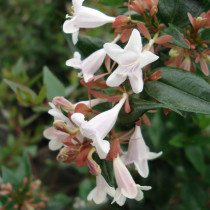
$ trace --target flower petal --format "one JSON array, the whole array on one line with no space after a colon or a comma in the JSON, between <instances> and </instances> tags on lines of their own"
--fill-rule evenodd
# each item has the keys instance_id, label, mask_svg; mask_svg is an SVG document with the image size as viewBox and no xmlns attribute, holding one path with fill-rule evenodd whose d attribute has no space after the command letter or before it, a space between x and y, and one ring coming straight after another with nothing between
<instances>
[{"instance_id":1,"label":"flower petal","mask_svg":"<svg viewBox=\"0 0 210 210\"><path fill-rule=\"evenodd\" d=\"M78 41L79 29L78 30L72 33L72 40L74 45L76 45L76 44Z\"/></svg>"},{"instance_id":2,"label":"flower petal","mask_svg":"<svg viewBox=\"0 0 210 210\"><path fill-rule=\"evenodd\" d=\"M70 20L66 20L63 25L63 29L64 33L74 33L78 31L79 29L79 28L76 24L76 17L74 17Z\"/></svg>"},{"instance_id":3,"label":"flower petal","mask_svg":"<svg viewBox=\"0 0 210 210\"><path fill-rule=\"evenodd\" d=\"M74 113L71 117L71 119L79 128L81 125L85 120L85 116L81 113Z\"/></svg>"},{"instance_id":4,"label":"flower petal","mask_svg":"<svg viewBox=\"0 0 210 210\"><path fill-rule=\"evenodd\" d=\"M147 156L148 160L152 160L157 158L161 156L162 155L162 151L158 153L150 152L148 152L147 154L148 158Z\"/></svg>"},{"instance_id":5,"label":"flower petal","mask_svg":"<svg viewBox=\"0 0 210 210\"><path fill-rule=\"evenodd\" d=\"M140 68L142 68L147 65L155 61L160 57L156 55L149 51L143 51L140 55Z\"/></svg>"},{"instance_id":6,"label":"flower petal","mask_svg":"<svg viewBox=\"0 0 210 210\"><path fill-rule=\"evenodd\" d=\"M53 151L60 149L63 145L61 141L54 140L50 140L49 145L49 149Z\"/></svg>"},{"instance_id":7,"label":"flower petal","mask_svg":"<svg viewBox=\"0 0 210 210\"><path fill-rule=\"evenodd\" d=\"M110 75L106 81L106 84L111 87L115 87L120 85L126 80L127 76L126 68L123 64L122 66L119 65L115 71Z\"/></svg>"},{"instance_id":8,"label":"flower petal","mask_svg":"<svg viewBox=\"0 0 210 210\"><path fill-rule=\"evenodd\" d=\"M135 51L135 53L140 54L141 54L142 48L142 41L141 36L138 30L137 29L133 29L132 33L127 44L124 49L127 51Z\"/></svg>"},{"instance_id":9,"label":"flower petal","mask_svg":"<svg viewBox=\"0 0 210 210\"><path fill-rule=\"evenodd\" d=\"M139 162L135 161L134 164L136 168L136 169L141 176L145 178L148 177L149 173L149 169L147 159L145 159L141 160L137 161Z\"/></svg>"},{"instance_id":10,"label":"flower petal","mask_svg":"<svg viewBox=\"0 0 210 210\"><path fill-rule=\"evenodd\" d=\"M77 12L81 7L84 1L85 0L72 0L74 11L76 14Z\"/></svg>"},{"instance_id":11,"label":"flower petal","mask_svg":"<svg viewBox=\"0 0 210 210\"><path fill-rule=\"evenodd\" d=\"M100 158L101 159L105 159L110 149L110 144L107 140L95 139L94 138L92 145L96 147L96 150Z\"/></svg>"},{"instance_id":12,"label":"flower petal","mask_svg":"<svg viewBox=\"0 0 210 210\"><path fill-rule=\"evenodd\" d=\"M77 26L80 28L93 28L101 26L107 23L111 23L115 21L115 18L113 17L108 16L101 12L95 9L83 6L82 7L81 6L77 12L76 10L77 22Z\"/></svg>"},{"instance_id":13,"label":"flower petal","mask_svg":"<svg viewBox=\"0 0 210 210\"><path fill-rule=\"evenodd\" d=\"M142 92L144 84L142 76L142 70L138 67L137 66L136 70L128 74L128 75L132 89L135 92L133 93L138 93Z\"/></svg>"},{"instance_id":14,"label":"flower petal","mask_svg":"<svg viewBox=\"0 0 210 210\"><path fill-rule=\"evenodd\" d=\"M43 134L44 137L50 140L55 139L53 140L59 141L61 141L70 135L68 134L63 132L55 129L54 127L50 127L46 129L45 130Z\"/></svg>"}]
</instances>

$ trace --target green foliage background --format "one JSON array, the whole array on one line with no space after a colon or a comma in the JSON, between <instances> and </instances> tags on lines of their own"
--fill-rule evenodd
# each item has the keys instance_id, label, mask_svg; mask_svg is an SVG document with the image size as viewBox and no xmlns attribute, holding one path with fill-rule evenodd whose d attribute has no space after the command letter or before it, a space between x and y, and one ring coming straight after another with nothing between
<instances>
[{"instance_id":1,"label":"green foliage background","mask_svg":"<svg viewBox=\"0 0 210 210\"><path fill-rule=\"evenodd\" d=\"M87 90L79 85L77 72L66 67L65 62L75 50L79 50L84 57L102 46L105 40L111 35L107 26L108 37L104 37L103 32L100 28L84 31L91 37L81 36L78 44L75 48L70 41L71 37L64 35L62 31L62 25L65 19L66 9L70 7L70 1L48 0L39 0L35 1L29 0L2 0L0 4L0 66L1 70L0 97L0 164L3 168L3 178L8 176L5 167L14 170L22 161L22 152L29 152L33 163L32 172L41 179L46 190L50 197L47 209L76 209L77 196L86 202L80 202L79 209L103 209L186 210L207 210L210 206L210 115L204 115L210 113L209 105L210 101L210 77L205 78L206 82L202 88L203 80L192 78L195 87L202 87L199 92L193 93L194 101L188 100L187 95L191 95L190 79L183 82L181 78L190 78L195 76L181 69L179 74L176 69L170 69L174 74L179 84L174 84L169 82L171 75L167 74L169 68L162 69L163 75L160 81L148 83L145 87L146 92L161 103L157 105L132 98L132 105L135 109L134 117L144 113L146 109L168 108L176 111L164 116L162 109L158 109L157 113L148 115L151 121L151 127L143 126L143 133L145 140L152 151L163 151L162 157L150 163L150 175L148 179L140 178L134 169L132 173L136 182L142 185L152 186L152 190L145 193L145 199L141 202L129 200L124 207L108 204L96 206L86 200L87 195L95 185L95 178L89 175L87 168L77 168L73 166L61 164L56 161L56 152L49 152L46 141L42 135L43 130L52 124L52 119L47 113L48 108L47 104L54 96L61 95L65 96L72 102L87 98ZM186 0L182 1L174 0L170 1L160 0L159 9L159 18L167 24L171 24L164 33L174 35L173 43L179 46L186 47L182 41L173 25L181 27L190 23L186 16L188 10L194 16L198 16L201 12L209 10L209 1ZM124 0L99 0L98 8L106 13L115 12L120 15L126 8L120 7ZM159 89L163 93L178 87L180 89L172 102L170 98L166 99L152 89ZM119 126L128 128L126 122L133 123L135 118L125 119L122 112ZM206 100L206 107L198 104L200 99ZM86 1L96 8L96 1ZM24 174L16 173L17 179L21 179ZM204 32L205 38L209 39L209 33ZM198 112L203 114L189 113L185 111ZM98 37L103 40L90 38L94 36ZM174 105L169 107L169 101ZM195 107L190 106L195 103Z\"/></svg>"}]
</instances>

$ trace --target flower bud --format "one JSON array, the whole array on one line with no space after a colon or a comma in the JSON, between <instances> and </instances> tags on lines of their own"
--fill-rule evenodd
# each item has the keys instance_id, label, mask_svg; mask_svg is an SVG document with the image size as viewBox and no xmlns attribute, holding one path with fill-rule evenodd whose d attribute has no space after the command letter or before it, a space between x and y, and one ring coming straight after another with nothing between
<instances>
[{"instance_id":1,"label":"flower bud","mask_svg":"<svg viewBox=\"0 0 210 210\"><path fill-rule=\"evenodd\" d=\"M62 148L57 156L57 160L60 162L66 162L64 163L69 162L67 163L74 161L74 160L79 152L80 151L79 146L72 146L70 147L66 147Z\"/></svg>"},{"instance_id":2,"label":"flower bud","mask_svg":"<svg viewBox=\"0 0 210 210\"><path fill-rule=\"evenodd\" d=\"M67 100L63 97L54 97L52 102L53 102L54 105L59 108L62 108L64 111L69 112L74 110L74 105Z\"/></svg>"},{"instance_id":3,"label":"flower bud","mask_svg":"<svg viewBox=\"0 0 210 210\"><path fill-rule=\"evenodd\" d=\"M179 54L177 50L173 48L169 51L169 56L172 57L177 57Z\"/></svg>"},{"instance_id":4,"label":"flower bud","mask_svg":"<svg viewBox=\"0 0 210 210\"><path fill-rule=\"evenodd\" d=\"M90 171L91 174L96 175L96 176L101 174L101 169L99 165L93 160L92 155L95 151L95 148L92 148L89 153L87 157L87 161Z\"/></svg>"},{"instance_id":5,"label":"flower bud","mask_svg":"<svg viewBox=\"0 0 210 210\"><path fill-rule=\"evenodd\" d=\"M73 134L77 134L75 133L79 132L79 129L75 128L77 129L71 129L71 128L66 125L68 124L65 124L65 122L61 120L56 120L53 124L53 125L57 131L58 130L66 133Z\"/></svg>"}]
</instances>

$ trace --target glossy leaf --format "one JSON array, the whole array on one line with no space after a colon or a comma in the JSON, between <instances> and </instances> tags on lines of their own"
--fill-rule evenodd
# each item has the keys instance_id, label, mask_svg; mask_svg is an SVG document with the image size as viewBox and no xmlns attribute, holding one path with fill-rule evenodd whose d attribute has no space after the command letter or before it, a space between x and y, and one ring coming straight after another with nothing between
<instances>
[{"instance_id":1,"label":"glossy leaf","mask_svg":"<svg viewBox=\"0 0 210 210\"><path fill-rule=\"evenodd\" d=\"M158 101L166 105L178 110L205 114L210 114L210 96L209 98L210 90L210 85L206 81L199 77L191 73L184 70L179 69L170 67L165 67L161 68L162 73L160 80L156 81L147 82L145 85L145 89L148 94L149 95Z\"/></svg>"},{"instance_id":2,"label":"glossy leaf","mask_svg":"<svg viewBox=\"0 0 210 210\"><path fill-rule=\"evenodd\" d=\"M47 97L49 101L52 101L53 97L58 96L64 96L65 94L65 90L64 86L58 78L50 71L48 67L45 66L43 70L43 82L46 86L47 90Z\"/></svg>"},{"instance_id":3,"label":"glossy leaf","mask_svg":"<svg viewBox=\"0 0 210 210\"><path fill-rule=\"evenodd\" d=\"M158 15L159 15L161 19L165 24L172 23L179 26L184 26L190 23L187 15L187 12L191 13L193 17L198 17L201 13L203 9L203 3L199 0L183 0L185 1L179 0L159 0L158 9Z\"/></svg>"},{"instance_id":4,"label":"glossy leaf","mask_svg":"<svg viewBox=\"0 0 210 210\"><path fill-rule=\"evenodd\" d=\"M139 116L140 118L146 111L161 108L165 108L172 109L178 113L181 114L180 112L173 107L172 106L161 103L157 103L150 101L143 100L141 99L136 99L132 98L129 100L131 108L131 112L128 114L125 113L123 109L121 110L118 121L118 124L121 126L129 128L133 127L134 123L139 120Z\"/></svg>"},{"instance_id":5,"label":"glossy leaf","mask_svg":"<svg viewBox=\"0 0 210 210\"><path fill-rule=\"evenodd\" d=\"M194 146L189 146L185 148L185 152L187 157L197 171L204 175L205 173L205 165L203 153L201 148Z\"/></svg>"},{"instance_id":6,"label":"glossy leaf","mask_svg":"<svg viewBox=\"0 0 210 210\"><path fill-rule=\"evenodd\" d=\"M169 27L164 30L163 33L164 34L171 35L173 37L171 41L168 42L170 43L177 46L184 48L189 48L189 47L181 35L180 30L179 32L178 27L173 26L175 25L169 24Z\"/></svg>"},{"instance_id":7,"label":"glossy leaf","mask_svg":"<svg viewBox=\"0 0 210 210\"><path fill-rule=\"evenodd\" d=\"M206 29L202 30L201 35L201 40L204 41L210 41L210 28L204 28Z\"/></svg>"}]
</instances>

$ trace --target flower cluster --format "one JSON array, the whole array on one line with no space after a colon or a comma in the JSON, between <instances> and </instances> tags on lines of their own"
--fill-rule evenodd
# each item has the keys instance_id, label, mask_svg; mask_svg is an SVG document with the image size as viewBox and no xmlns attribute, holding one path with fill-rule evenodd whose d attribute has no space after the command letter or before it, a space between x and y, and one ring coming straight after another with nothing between
<instances>
[{"instance_id":1,"label":"flower cluster","mask_svg":"<svg viewBox=\"0 0 210 210\"><path fill-rule=\"evenodd\" d=\"M54 122L52 127L48 128L44 131L44 136L50 140L49 147L52 150L60 150L56 160L66 163L70 163L75 162L78 167L88 166L91 174L96 175L96 186L89 194L87 199L92 200L98 205L106 200L107 194L113 198L113 202L123 205L127 198L139 200L143 199L143 194L142 190L150 190L151 186L141 186L134 181L126 165L134 163L136 169L142 177L147 177L149 173L148 164L148 160L159 157L162 153L152 153L146 145L142 136L140 126L136 124L135 129L128 133L130 137L128 152L122 152L119 144L124 143L120 133L116 133L114 129L120 111L125 104L125 111L129 105L129 95L142 92L144 84L143 71L142 69L149 64L157 60L158 56L142 46L142 39L139 30L133 29L127 44L123 49L115 43L119 41L120 36L116 36L114 41L106 43L103 48L96 51L82 61L79 52L74 52L74 57L66 61L66 65L77 69L81 69L79 76L83 76L82 84L90 89L90 93L96 98L88 101L81 101L75 104L71 103L63 97L55 97L50 104L51 108L48 113L54 117ZM73 17L68 16L63 26L64 33L73 33L73 43L77 44L79 28L94 28L110 22L114 22L116 18L108 16L94 9L86 7L82 5L83 1L73 0L73 4L74 12ZM93 158L95 151L99 158L108 161L113 161L113 169L117 185L117 188L108 184L99 165ZM103 63L106 57L106 61L109 75L106 81L101 79L108 74L94 76ZM110 102L115 105L110 109L101 113L93 109L95 105ZM113 87L117 90L115 95L107 95L101 92L91 90L95 87L105 89L109 87ZM128 77L132 91L128 92L124 89L119 86L124 84ZM110 58L119 65L111 74Z\"/></svg>"}]
</instances>

